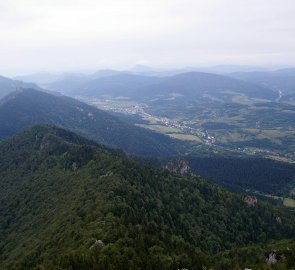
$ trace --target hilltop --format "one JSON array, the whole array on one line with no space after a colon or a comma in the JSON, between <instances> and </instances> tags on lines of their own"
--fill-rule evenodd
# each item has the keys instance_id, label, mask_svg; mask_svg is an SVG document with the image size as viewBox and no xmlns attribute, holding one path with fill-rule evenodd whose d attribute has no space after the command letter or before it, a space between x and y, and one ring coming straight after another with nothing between
<instances>
[{"instance_id":1,"label":"hilltop","mask_svg":"<svg viewBox=\"0 0 295 270\"><path fill-rule=\"evenodd\" d=\"M28 83L17 80L13 80L2 76L0 76L0 99L5 96L17 90L17 89L26 88L40 89L40 87L33 83Z\"/></svg>"}]
</instances>

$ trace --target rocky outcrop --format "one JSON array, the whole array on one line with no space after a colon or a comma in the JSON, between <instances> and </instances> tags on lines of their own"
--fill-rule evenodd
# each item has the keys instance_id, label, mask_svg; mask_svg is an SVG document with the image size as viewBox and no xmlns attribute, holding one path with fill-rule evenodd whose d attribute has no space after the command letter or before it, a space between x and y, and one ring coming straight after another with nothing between
<instances>
[{"instance_id":1,"label":"rocky outcrop","mask_svg":"<svg viewBox=\"0 0 295 270\"><path fill-rule=\"evenodd\" d=\"M250 207L254 207L256 206L258 201L256 197L254 196L245 196L244 198L244 202Z\"/></svg>"},{"instance_id":2,"label":"rocky outcrop","mask_svg":"<svg viewBox=\"0 0 295 270\"><path fill-rule=\"evenodd\" d=\"M192 171L187 161L183 159L178 159L170 161L165 165L163 166L166 170L167 169L172 172L175 173L179 174L183 176L196 176Z\"/></svg>"},{"instance_id":3,"label":"rocky outcrop","mask_svg":"<svg viewBox=\"0 0 295 270\"><path fill-rule=\"evenodd\" d=\"M276 252L274 251L269 254L267 260L266 258L266 262L268 265L272 265L277 263Z\"/></svg>"}]
</instances>

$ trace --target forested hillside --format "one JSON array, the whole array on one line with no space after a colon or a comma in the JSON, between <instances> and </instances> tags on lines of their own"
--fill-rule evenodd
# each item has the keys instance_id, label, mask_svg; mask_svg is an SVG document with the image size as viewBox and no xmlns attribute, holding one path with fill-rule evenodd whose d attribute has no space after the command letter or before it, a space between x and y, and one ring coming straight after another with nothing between
<instances>
[{"instance_id":1,"label":"forested hillside","mask_svg":"<svg viewBox=\"0 0 295 270\"><path fill-rule=\"evenodd\" d=\"M251 207L242 197L226 191L211 183L196 177L185 177L162 170L157 170L141 166L120 154L91 142L63 129L47 126L36 126L0 144L0 269L7 269L69 269L176 269L184 267L190 269L201 269L205 266L217 267L213 257L218 253L230 249L256 243L295 237L295 221L293 213L259 202ZM258 263L265 265L264 259ZM242 261L241 267L247 267Z\"/></svg>"},{"instance_id":2,"label":"forested hillside","mask_svg":"<svg viewBox=\"0 0 295 270\"><path fill-rule=\"evenodd\" d=\"M38 124L49 124L58 126L69 129L98 142L103 144L122 149L130 154L150 156L167 156L178 153L174 146L178 143L167 136L141 128L120 120L108 113L94 107L68 97L62 96L57 96L43 92L31 89L22 89L12 93L0 100L0 139L6 138L30 126Z\"/></svg>"},{"instance_id":3,"label":"forested hillside","mask_svg":"<svg viewBox=\"0 0 295 270\"><path fill-rule=\"evenodd\" d=\"M252 157L236 157L216 156L212 155L211 157L187 157L188 163L194 173L202 175L205 179L211 179L218 183L237 191L243 190L258 191L268 194L283 195L283 196L288 195L295 185L295 164L293 163L281 162L269 159Z\"/></svg>"}]
</instances>

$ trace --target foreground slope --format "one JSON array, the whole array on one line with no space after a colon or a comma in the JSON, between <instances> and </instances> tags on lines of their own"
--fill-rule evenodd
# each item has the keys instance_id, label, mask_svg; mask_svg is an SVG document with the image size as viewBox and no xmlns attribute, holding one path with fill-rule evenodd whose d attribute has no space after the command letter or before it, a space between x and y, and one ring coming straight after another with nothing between
<instances>
[{"instance_id":1,"label":"foreground slope","mask_svg":"<svg viewBox=\"0 0 295 270\"><path fill-rule=\"evenodd\" d=\"M191 269L199 269L211 263L211 256L226 249L270 240L294 237L295 231L294 216L287 212L259 203L254 207L247 206L242 198L198 178L182 177L178 175L141 166L128 159L65 130L48 126L36 126L0 144L0 269L29 269L39 264L39 269L176 269L183 267Z\"/></svg>"},{"instance_id":2,"label":"foreground slope","mask_svg":"<svg viewBox=\"0 0 295 270\"><path fill-rule=\"evenodd\" d=\"M0 139L10 136L20 131L29 126L36 124L50 124L73 130L98 142L114 147L121 148L130 154L162 156L176 154L173 147L174 141L167 136L137 127L120 120L113 116L103 111L68 97L51 95L47 93L31 89L24 89L14 92L0 100Z\"/></svg>"}]
</instances>

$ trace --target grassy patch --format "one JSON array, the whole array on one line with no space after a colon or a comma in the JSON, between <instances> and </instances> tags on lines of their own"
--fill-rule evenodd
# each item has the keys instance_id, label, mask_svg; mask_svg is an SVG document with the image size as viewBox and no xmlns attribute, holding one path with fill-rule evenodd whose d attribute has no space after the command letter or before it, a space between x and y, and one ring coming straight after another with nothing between
<instances>
[{"instance_id":1,"label":"grassy patch","mask_svg":"<svg viewBox=\"0 0 295 270\"><path fill-rule=\"evenodd\" d=\"M168 134L170 137L181 140L188 141L202 142L197 136L193 135L186 134L172 133L173 134Z\"/></svg>"},{"instance_id":2,"label":"grassy patch","mask_svg":"<svg viewBox=\"0 0 295 270\"><path fill-rule=\"evenodd\" d=\"M295 208L295 200L290 198L286 198L278 196L267 194L261 194L264 195L266 197L272 198L277 200L281 200L283 201L283 205L287 207L294 208Z\"/></svg>"},{"instance_id":3,"label":"grassy patch","mask_svg":"<svg viewBox=\"0 0 295 270\"><path fill-rule=\"evenodd\" d=\"M295 200L294 200L290 198L284 198L283 204L287 207L295 208Z\"/></svg>"},{"instance_id":4,"label":"grassy patch","mask_svg":"<svg viewBox=\"0 0 295 270\"><path fill-rule=\"evenodd\" d=\"M138 125L138 126L149 129L160 132L165 134L174 133L179 133L183 132L181 130L176 128L170 127L159 125L147 125L142 124Z\"/></svg>"}]
</instances>

